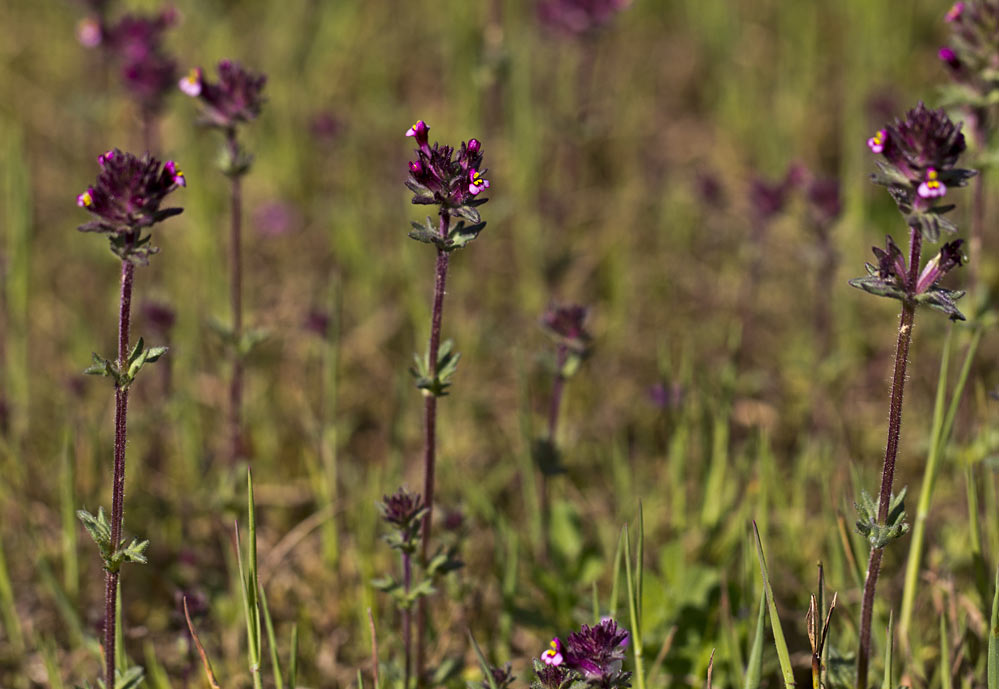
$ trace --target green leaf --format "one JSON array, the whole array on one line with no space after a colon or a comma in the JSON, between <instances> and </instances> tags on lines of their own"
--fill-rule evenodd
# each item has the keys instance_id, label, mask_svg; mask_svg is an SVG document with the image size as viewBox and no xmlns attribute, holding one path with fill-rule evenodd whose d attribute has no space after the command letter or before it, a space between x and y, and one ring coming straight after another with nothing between
<instances>
[{"instance_id":1,"label":"green leaf","mask_svg":"<svg viewBox=\"0 0 999 689\"><path fill-rule=\"evenodd\" d=\"M764 585L764 590L771 622L772 632L785 687L791 689L795 687L794 677L788 649L783 632L770 581L762 544L758 529L755 520L753 525L758 558Z\"/></svg>"},{"instance_id":2,"label":"green leaf","mask_svg":"<svg viewBox=\"0 0 999 689\"><path fill-rule=\"evenodd\" d=\"M103 560L106 564L111 554L111 531L110 526L102 507L100 507L96 516L90 513L85 509L81 509L77 511L77 516L83 524L99 549Z\"/></svg>"}]
</instances>

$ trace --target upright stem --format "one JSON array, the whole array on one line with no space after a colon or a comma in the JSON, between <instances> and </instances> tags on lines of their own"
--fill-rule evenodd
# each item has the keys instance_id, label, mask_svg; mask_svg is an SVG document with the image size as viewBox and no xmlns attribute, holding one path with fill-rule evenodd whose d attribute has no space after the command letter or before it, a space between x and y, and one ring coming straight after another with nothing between
<instances>
[{"instance_id":1,"label":"upright stem","mask_svg":"<svg viewBox=\"0 0 999 689\"><path fill-rule=\"evenodd\" d=\"M233 369L230 383L229 396L230 458L234 463L244 456L241 427L241 409L243 378L243 365L240 344L242 337L242 273L241 250L241 173L230 174L231 188L231 219L229 252L230 298L233 323L232 327L233 345ZM234 128L227 131L227 142L231 162L236 165L239 157L239 146Z\"/></svg>"},{"instance_id":2,"label":"upright stem","mask_svg":"<svg viewBox=\"0 0 999 689\"><path fill-rule=\"evenodd\" d=\"M561 403L564 391L565 379L563 372L568 356L568 347L564 344L558 344L556 366L548 415L547 438L552 451L556 451L556 439ZM545 471L541 471L541 499L540 503L542 526L542 554L546 560L548 556L550 513L551 515L548 475Z\"/></svg>"},{"instance_id":3,"label":"upright stem","mask_svg":"<svg viewBox=\"0 0 999 689\"><path fill-rule=\"evenodd\" d=\"M111 546L113 551L120 544L123 527L123 507L125 472L126 426L128 390L118 387L115 392L115 434L112 505L111 514ZM105 675L108 686L113 688L115 675L115 636L117 595L119 572L105 571ZM123 259L121 276L118 351L118 370L126 370L129 352L130 308L135 264Z\"/></svg>"},{"instance_id":4,"label":"upright stem","mask_svg":"<svg viewBox=\"0 0 999 689\"><path fill-rule=\"evenodd\" d=\"M901 427L903 395L908 357L916 304L910 299L903 302L899 325L890 400L889 426L879 498L878 523L885 526L888 516ZM872 548L865 583L861 617L860 640L857 661L857 689L866 689L870 650L872 617L876 585L882 557L882 548ZM915 286L919 274L922 237L918 229L911 229L908 285Z\"/></svg>"},{"instance_id":5,"label":"upright stem","mask_svg":"<svg viewBox=\"0 0 999 689\"><path fill-rule=\"evenodd\" d=\"M427 394L425 400L424 499L427 510L422 524L421 559L424 564L427 560L430 536L434 494L436 437L436 420L437 398L434 394ZM431 328L428 350L429 372L432 379L437 379L437 363L440 341L443 305L449 256L448 252L438 248L436 265L435 286ZM425 630L427 615L425 598L421 597L418 604L417 627L416 671L418 683L422 681L425 647ZM450 218L448 211L441 209L438 232L441 237L447 237Z\"/></svg>"},{"instance_id":6,"label":"upright stem","mask_svg":"<svg viewBox=\"0 0 999 689\"><path fill-rule=\"evenodd\" d=\"M402 610L402 630L404 649L404 680L403 689L410 689L411 665L411 609L408 604ZM403 579L404 591L408 598L411 587L412 569L411 554L405 550L402 554L403 566Z\"/></svg>"}]
</instances>

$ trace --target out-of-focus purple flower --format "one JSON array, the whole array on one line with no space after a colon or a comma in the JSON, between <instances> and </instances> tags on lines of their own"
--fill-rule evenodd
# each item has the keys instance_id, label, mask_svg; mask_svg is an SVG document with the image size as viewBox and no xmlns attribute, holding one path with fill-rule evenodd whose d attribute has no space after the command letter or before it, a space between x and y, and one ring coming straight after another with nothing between
<instances>
[{"instance_id":1,"label":"out-of-focus purple flower","mask_svg":"<svg viewBox=\"0 0 999 689\"><path fill-rule=\"evenodd\" d=\"M502 667L497 667L491 666L489 670L492 677L492 683L487 679L483 680L480 685L484 689L492 689L493 685L497 689L508 689L513 683L515 679L511 667L511 663L507 663Z\"/></svg>"},{"instance_id":2,"label":"out-of-focus purple flower","mask_svg":"<svg viewBox=\"0 0 999 689\"><path fill-rule=\"evenodd\" d=\"M574 304L563 305L551 304L541 318L542 326L563 345L567 346L570 350L580 353L586 352L591 342L592 338L585 325L588 309L582 305Z\"/></svg>"},{"instance_id":3,"label":"out-of-focus purple flower","mask_svg":"<svg viewBox=\"0 0 999 689\"><path fill-rule=\"evenodd\" d=\"M327 144L331 143L337 139L343 130L343 122L330 112L323 111L315 114L311 119L309 127L310 132L314 139Z\"/></svg>"},{"instance_id":4,"label":"out-of-focus purple flower","mask_svg":"<svg viewBox=\"0 0 999 689\"><path fill-rule=\"evenodd\" d=\"M142 303L141 312L145 320L152 329L163 335L169 332L173 327L176 321L176 312L169 304L159 301L148 300Z\"/></svg>"},{"instance_id":5,"label":"out-of-focus purple flower","mask_svg":"<svg viewBox=\"0 0 999 689\"><path fill-rule=\"evenodd\" d=\"M722 186L716 174L708 172L702 172L697 175L695 180L697 192L705 204L715 207L721 206L724 201L724 196Z\"/></svg>"},{"instance_id":6,"label":"out-of-focus purple flower","mask_svg":"<svg viewBox=\"0 0 999 689\"><path fill-rule=\"evenodd\" d=\"M103 14L98 13L95 18L82 20L78 26L77 37L81 44L88 47L102 45L120 66L120 71L125 87L146 111L154 112L160 109L176 78L176 64L162 46L165 31L177 23L178 15L174 8L169 7L155 15L126 14L113 24L106 25L99 19Z\"/></svg>"},{"instance_id":7,"label":"out-of-focus purple flower","mask_svg":"<svg viewBox=\"0 0 999 689\"><path fill-rule=\"evenodd\" d=\"M195 68L179 82L178 86L182 92L201 101L203 108L200 122L205 125L225 129L233 129L238 124L252 121L258 116L265 101L262 92L267 80L266 75L254 73L244 69L239 63L228 60L221 60L218 65L219 82L215 83L206 80L202 68Z\"/></svg>"},{"instance_id":8,"label":"out-of-focus purple flower","mask_svg":"<svg viewBox=\"0 0 999 689\"><path fill-rule=\"evenodd\" d=\"M606 23L622 10L631 4L630 0L544 0L538 4L538 17L544 25L559 32L571 35L579 35L591 32Z\"/></svg>"},{"instance_id":9,"label":"out-of-focus purple flower","mask_svg":"<svg viewBox=\"0 0 999 689\"><path fill-rule=\"evenodd\" d=\"M406 136L414 138L417 144L416 159L408 163L409 177L406 184L414 193L413 204L440 205L446 208L453 209L469 204L476 205L483 203L486 199L476 199L479 194L491 185L484 177L485 170L481 167L483 156L480 143L476 138L462 144L455 158L455 149L435 142L431 148L429 141L429 127L423 120L419 120L406 131Z\"/></svg>"},{"instance_id":10,"label":"out-of-focus purple flower","mask_svg":"<svg viewBox=\"0 0 999 689\"><path fill-rule=\"evenodd\" d=\"M180 208L160 208L161 203L168 194L184 184L183 174L171 160L165 166L147 153L140 158L113 148L97 158L101 168L95 184L77 197L77 204L98 218L79 227L81 231L100 232L117 235L135 232L182 212Z\"/></svg>"},{"instance_id":11,"label":"out-of-focus purple flower","mask_svg":"<svg viewBox=\"0 0 999 689\"><path fill-rule=\"evenodd\" d=\"M956 2L950 9L945 16L945 21L949 23L956 21L960 18L964 11L965 3L963 2Z\"/></svg>"},{"instance_id":12,"label":"out-of-focus purple flower","mask_svg":"<svg viewBox=\"0 0 999 689\"><path fill-rule=\"evenodd\" d=\"M973 109L978 116L987 115L989 103L999 92L999 80L994 76L999 68L999 49L996 38L999 31L999 0L970 0L956 3L944 17L952 34L947 47L941 49L937 55L947 64L950 76L965 87L959 102Z\"/></svg>"},{"instance_id":13,"label":"out-of-focus purple flower","mask_svg":"<svg viewBox=\"0 0 999 689\"><path fill-rule=\"evenodd\" d=\"M945 46L938 49L938 58L946 64L951 70L956 71L961 70L961 63L955 51L949 47Z\"/></svg>"},{"instance_id":14,"label":"out-of-focus purple flower","mask_svg":"<svg viewBox=\"0 0 999 689\"><path fill-rule=\"evenodd\" d=\"M325 338L328 332L331 320L328 313L317 309L314 309L309 311L305 319L303 326L305 330L314 334L321 338Z\"/></svg>"},{"instance_id":15,"label":"out-of-focus purple flower","mask_svg":"<svg viewBox=\"0 0 999 689\"><path fill-rule=\"evenodd\" d=\"M757 177L751 181L750 198L755 217L762 222L767 222L779 214L785 207L788 197L788 187L783 181L773 184Z\"/></svg>"},{"instance_id":16,"label":"out-of-focus purple flower","mask_svg":"<svg viewBox=\"0 0 999 689\"><path fill-rule=\"evenodd\" d=\"M812 220L817 227L824 229L832 225L840 215L842 210L842 203L839 180L832 178L815 178L808 185L806 195Z\"/></svg>"},{"instance_id":17,"label":"out-of-focus purple flower","mask_svg":"<svg viewBox=\"0 0 999 689\"><path fill-rule=\"evenodd\" d=\"M300 214L293 205L280 201L271 201L263 204L254 211L254 224L260 235L268 237L278 237L288 234L301 226L302 219Z\"/></svg>"},{"instance_id":18,"label":"out-of-focus purple flower","mask_svg":"<svg viewBox=\"0 0 999 689\"><path fill-rule=\"evenodd\" d=\"M379 504L379 508L385 521L400 530L406 529L419 522L426 510L421 495L417 493L410 493L401 487L393 494L383 496L383 501Z\"/></svg>"},{"instance_id":19,"label":"out-of-focus purple flower","mask_svg":"<svg viewBox=\"0 0 999 689\"><path fill-rule=\"evenodd\" d=\"M653 404L660 409L665 410L670 410L675 409L682 405L686 391L680 383L676 382L668 384L659 382L653 385L648 390L648 397Z\"/></svg>"}]
</instances>

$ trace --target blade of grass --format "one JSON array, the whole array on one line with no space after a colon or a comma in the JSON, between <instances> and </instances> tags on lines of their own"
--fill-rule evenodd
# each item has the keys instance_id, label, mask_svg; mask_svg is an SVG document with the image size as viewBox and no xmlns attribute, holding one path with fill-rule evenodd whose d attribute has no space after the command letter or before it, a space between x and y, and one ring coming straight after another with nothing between
<instances>
[{"instance_id":1,"label":"blade of grass","mask_svg":"<svg viewBox=\"0 0 999 689\"><path fill-rule=\"evenodd\" d=\"M486 681L490 689L498 689L497 685L490 666L485 657L482 651L471 632L467 631L468 638L470 640L479 663Z\"/></svg>"},{"instance_id":2,"label":"blade of grass","mask_svg":"<svg viewBox=\"0 0 999 689\"><path fill-rule=\"evenodd\" d=\"M40 648L48 682L49 689L64 689L65 686L62 680L56 650L55 643L50 639L46 639L40 644Z\"/></svg>"},{"instance_id":3,"label":"blade of grass","mask_svg":"<svg viewBox=\"0 0 999 689\"><path fill-rule=\"evenodd\" d=\"M220 689L219 685L214 674L211 663L191 620L187 604L186 596L182 600L186 622L193 641L201 659L209 685L213 689Z\"/></svg>"},{"instance_id":4,"label":"blade of grass","mask_svg":"<svg viewBox=\"0 0 999 689\"><path fill-rule=\"evenodd\" d=\"M999 568L997 568L995 580L995 592L993 600L988 636L987 665L987 689L999 689Z\"/></svg>"},{"instance_id":5,"label":"blade of grass","mask_svg":"<svg viewBox=\"0 0 999 689\"><path fill-rule=\"evenodd\" d=\"M786 689L793 689L795 685L793 672L788 649L783 632L770 581L763 548L758 528L754 520L753 526L758 558L764 585L764 590L776 649L784 683Z\"/></svg>"},{"instance_id":6,"label":"blade of grass","mask_svg":"<svg viewBox=\"0 0 999 689\"><path fill-rule=\"evenodd\" d=\"M0 540L0 615L3 621L3 625L12 646L21 653L24 649L24 639L19 617L15 605L15 599L6 561L5 547Z\"/></svg>"},{"instance_id":7,"label":"blade of grass","mask_svg":"<svg viewBox=\"0 0 999 689\"><path fill-rule=\"evenodd\" d=\"M760 685L761 677L762 657L767 596L765 589L761 594L757 623L747 666L745 672L745 678L744 689L757 689Z\"/></svg>"},{"instance_id":8,"label":"blade of grass","mask_svg":"<svg viewBox=\"0 0 999 689\"><path fill-rule=\"evenodd\" d=\"M883 682L882 689L894 689L893 678L893 647L894 643L893 632L893 613L890 612L886 638L884 678Z\"/></svg>"},{"instance_id":9,"label":"blade of grass","mask_svg":"<svg viewBox=\"0 0 999 689\"><path fill-rule=\"evenodd\" d=\"M632 565L630 539L627 523L623 529L626 589L629 611L635 667L634 674L638 689L645 689L645 682L643 662L642 635L640 624L640 619L637 612L638 605L635 596L637 586L632 574ZM637 567L641 569L641 563L637 563Z\"/></svg>"},{"instance_id":10,"label":"blade of grass","mask_svg":"<svg viewBox=\"0 0 999 689\"><path fill-rule=\"evenodd\" d=\"M146 673L146 681L152 689L172 689L168 674L163 666L156 657L156 652L154 644L148 640L144 646L144 665Z\"/></svg>"},{"instance_id":11,"label":"blade of grass","mask_svg":"<svg viewBox=\"0 0 999 689\"><path fill-rule=\"evenodd\" d=\"M609 615L613 618L617 619L617 609L619 597L619 583L623 553L623 536L618 539L618 541L613 563L611 583L611 589L609 609Z\"/></svg>"},{"instance_id":12,"label":"blade of grass","mask_svg":"<svg viewBox=\"0 0 999 689\"><path fill-rule=\"evenodd\" d=\"M289 668L289 689L297 689L298 661L298 625L296 622L292 627L291 634Z\"/></svg>"},{"instance_id":13,"label":"blade of grass","mask_svg":"<svg viewBox=\"0 0 999 689\"><path fill-rule=\"evenodd\" d=\"M950 671L951 663L949 655L949 649L950 645L946 621L946 615L940 614L940 661L939 665L941 684L941 689L952 689L953 686Z\"/></svg>"},{"instance_id":14,"label":"blade of grass","mask_svg":"<svg viewBox=\"0 0 999 689\"><path fill-rule=\"evenodd\" d=\"M273 625L265 590L263 587L258 590L260 601L260 606L262 609L265 628L267 636L270 656L272 664L274 681L276 689L284 689L284 684L278 654L276 639Z\"/></svg>"}]
</instances>

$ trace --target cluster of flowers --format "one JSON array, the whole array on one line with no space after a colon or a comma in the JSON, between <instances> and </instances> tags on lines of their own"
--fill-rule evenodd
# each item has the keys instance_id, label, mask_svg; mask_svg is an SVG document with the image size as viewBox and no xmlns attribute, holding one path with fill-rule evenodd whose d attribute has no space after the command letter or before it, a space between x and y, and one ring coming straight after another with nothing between
<instances>
[{"instance_id":1,"label":"cluster of flowers","mask_svg":"<svg viewBox=\"0 0 999 689\"><path fill-rule=\"evenodd\" d=\"M936 201L946 195L949 185L962 185L970 175L964 170L954 168L957 160L966 147L960 125L954 125L943 110L930 110L921 103L904 118L877 131L866 143L873 153L882 155L887 162L880 167L888 175L874 180L889 187L895 198L920 211L929 211Z\"/></svg>"},{"instance_id":2,"label":"cluster of flowers","mask_svg":"<svg viewBox=\"0 0 999 689\"><path fill-rule=\"evenodd\" d=\"M603 689L622 689L631 686L631 673L621 670L630 636L627 630L619 627L613 619L607 617L595 626L582 625L579 631L569 634L564 644L558 637L553 638L549 646L535 662L536 681L532 683L532 689L565 689L581 681L588 686Z\"/></svg>"},{"instance_id":3,"label":"cluster of flowers","mask_svg":"<svg viewBox=\"0 0 999 689\"><path fill-rule=\"evenodd\" d=\"M148 15L126 14L113 24L107 23L101 11L98 15L82 19L77 28L77 37L81 44L91 48L101 46L120 66L122 79L126 88L146 111L155 112L161 109L165 96L171 91L176 79L177 68L176 63L163 48L163 37L167 29L175 25L178 20L178 13L174 8L168 7L158 14Z\"/></svg>"},{"instance_id":4,"label":"cluster of flowers","mask_svg":"<svg viewBox=\"0 0 999 689\"><path fill-rule=\"evenodd\" d=\"M410 178L406 184L416 193L412 203L455 208L463 206L484 190L490 188L490 182L483 176L485 171L481 169L482 160L481 143L473 138L461 145L456 159L453 147L436 143L431 147L429 143L429 127L423 120L419 120L406 132L406 136L414 138L418 146L416 150L417 160L409 162Z\"/></svg>"},{"instance_id":5,"label":"cluster of flowers","mask_svg":"<svg viewBox=\"0 0 999 689\"><path fill-rule=\"evenodd\" d=\"M945 17L952 30L951 43L939 49L938 56L946 65L953 79L967 91L965 100L974 107L986 107L990 94L999 91L999 10L999 0L968 0L956 2Z\"/></svg>"},{"instance_id":6,"label":"cluster of flowers","mask_svg":"<svg viewBox=\"0 0 999 689\"><path fill-rule=\"evenodd\" d=\"M198 98L203 108L199 123L211 127L228 130L233 129L237 124L250 122L260 114L264 100L262 92L266 82L266 75L256 74L245 69L237 62L222 59L217 66L219 80L216 84L205 79L203 70L199 67L193 68L179 83L180 90L190 97Z\"/></svg>"},{"instance_id":7,"label":"cluster of flowers","mask_svg":"<svg viewBox=\"0 0 999 689\"><path fill-rule=\"evenodd\" d=\"M560 347L564 346L570 351L581 354L585 354L589 348L592 338L585 325L588 313L587 307L575 304L560 305L551 304L543 315L541 321L543 327L558 343Z\"/></svg>"},{"instance_id":8,"label":"cluster of flowers","mask_svg":"<svg viewBox=\"0 0 999 689\"><path fill-rule=\"evenodd\" d=\"M867 140L869 149L883 158L878 164L880 172L871 176L874 182L886 187L918 239L938 241L940 230L955 232L957 228L942 216L954 207L936 203L948 193L949 187L964 186L975 171L955 167L966 146L960 125L952 122L943 110L930 110L920 103L903 118L885 126ZM867 263L868 276L850 281L851 285L877 295L926 304L947 314L953 319L965 319L954 303L965 293L940 287L938 283L949 271L963 263L962 239L945 243L938 254L920 270L918 265L911 265L893 239L888 235L885 248L873 247L877 265Z\"/></svg>"}]
</instances>

